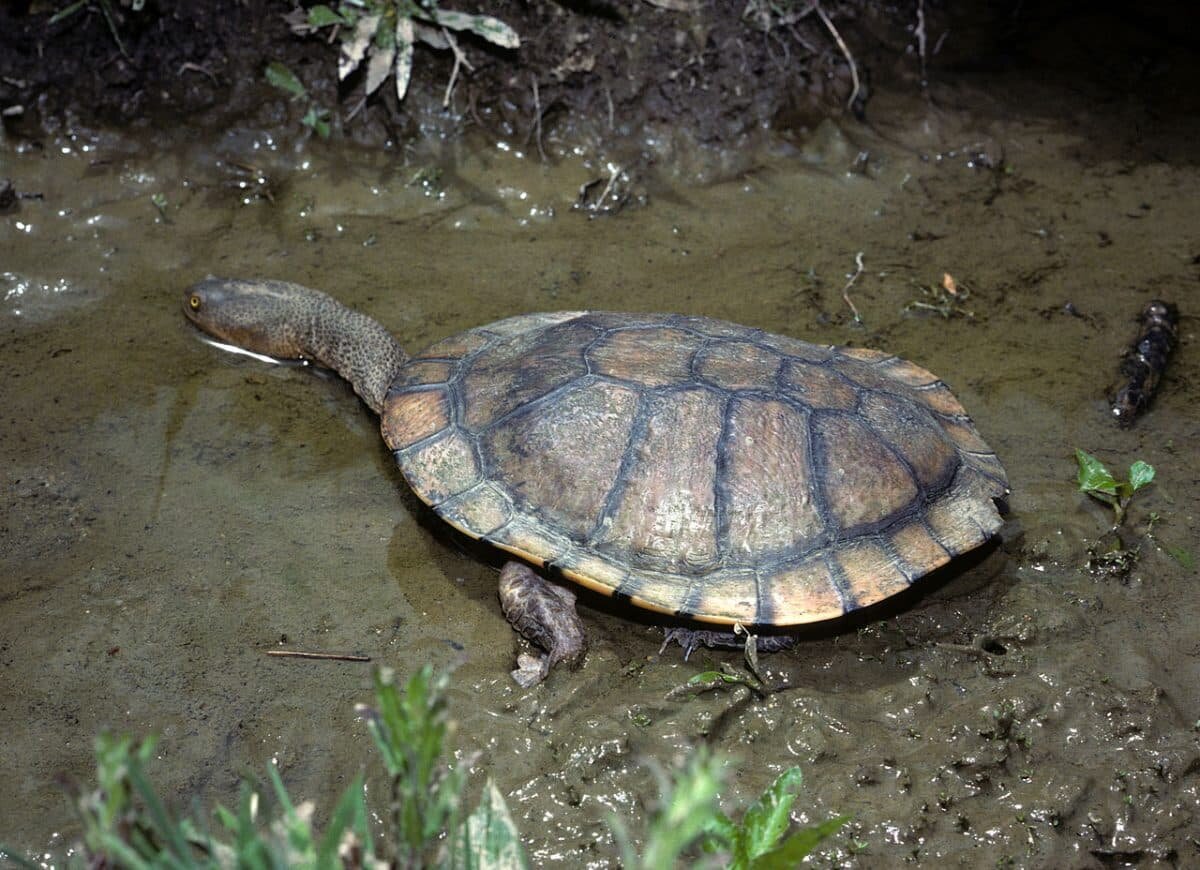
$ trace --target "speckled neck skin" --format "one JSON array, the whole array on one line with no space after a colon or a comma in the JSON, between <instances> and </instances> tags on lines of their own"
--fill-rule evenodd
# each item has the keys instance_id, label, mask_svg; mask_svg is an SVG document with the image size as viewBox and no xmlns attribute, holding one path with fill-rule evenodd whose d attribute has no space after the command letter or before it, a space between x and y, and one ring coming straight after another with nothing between
<instances>
[{"instance_id":1,"label":"speckled neck skin","mask_svg":"<svg viewBox=\"0 0 1200 870\"><path fill-rule=\"evenodd\" d=\"M407 356L397 341L376 321L339 303L327 294L288 282L235 280L209 277L186 289L182 300L186 316L201 329L219 339L242 348L281 359L307 359L335 371L350 383L354 390L376 414L381 414L388 388Z\"/></svg>"}]
</instances>

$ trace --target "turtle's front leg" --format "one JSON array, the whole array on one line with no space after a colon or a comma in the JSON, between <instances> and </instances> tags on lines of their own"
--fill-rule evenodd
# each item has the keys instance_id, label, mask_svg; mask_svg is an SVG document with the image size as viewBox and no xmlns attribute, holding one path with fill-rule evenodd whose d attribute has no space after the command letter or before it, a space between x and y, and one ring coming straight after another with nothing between
<instances>
[{"instance_id":1,"label":"turtle's front leg","mask_svg":"<svg viewBox=\"0 0 1200 870\"><path fill-rule=\"evenodd\" d=\"M526 654L518 655L518 668L512 672L513 679L523 687L529 687L543 680L554 665L564 661L573 665L581 659L586 649L586 640L582 622L575 611L575 594L545 580L522 562L508 562L501 571L499 583L499 597L505 617L521 635L548 653L540 659Z\"/></svg>"}]
</instances>

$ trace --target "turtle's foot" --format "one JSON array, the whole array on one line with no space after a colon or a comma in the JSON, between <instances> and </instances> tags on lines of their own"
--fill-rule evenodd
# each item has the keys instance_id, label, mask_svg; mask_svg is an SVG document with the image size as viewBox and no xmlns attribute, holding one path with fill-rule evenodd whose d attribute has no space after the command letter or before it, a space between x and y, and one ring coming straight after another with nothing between
<instances>
[{"instance_id":1,"label":"turtle's foot","mask_svg":"<svg viewBox=\"0 0 1200 870\"><path fill-rule=\"evenodd\" d=\"M509 561L500 572L499 597L505 617L522 636L546 652L542 658L522 653L518 658L518 668L511 673L518 685L528 688L542 681L552 667L560 662L575 664L581 659L586 649L586 640L582 622L575 611L575 597L572 592L545 580L524 563Z\"/></svg>"},{"instance_id":2,"label":"turtle's foot","mask_svg":"<svg viewBox=\"0 0 1200 870\"><path fill-rule=\"evenodd\" d=\"M720 631L679 627L670 627L665 629L665 637L659 652L660 656L672 642L676 643L683 649L685 662L689 659L691 654L701 647L727 649L744 649L750 636L744 631ZM790 649L797 641L795 637L787 635L768 635L754 637L756 652L774 652Z\"/></svg>"}]
</instances>

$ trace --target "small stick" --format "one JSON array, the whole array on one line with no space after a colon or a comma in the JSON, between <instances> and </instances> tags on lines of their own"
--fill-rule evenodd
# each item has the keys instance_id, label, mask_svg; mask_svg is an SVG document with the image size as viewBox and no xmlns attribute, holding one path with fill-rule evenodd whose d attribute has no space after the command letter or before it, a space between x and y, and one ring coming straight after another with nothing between
<instances>
[{"instance_id":1,"label":"small stick","mask_svg":"<svg viewBox=\"0 0 1200 870\"><path fill-rule=\"evenodd\" d=\"M365 655L357 654L333 653L312 651L277 649L266 650L268 656L308 659L359 662L370 662L371 658Z\"/></svg>"},{"instance_id":2,"label":"small stick","mask_svg":"<svg viewBox=\"0 0 1200 870\"><path fill-rule=\"evenodd\" d=\"M842 292L842 297L845 302L853 313L855 322L861 324L864 322L861 316L853 302L849 296L849 290L864 270L863 257L863 252L861 251L856 254L855 260L856 264L856 269L845 285Z\"/></svg>"},{"instance_id":3,"label":"small stick","mask_svg":"<svg viewBox=\"0 0 1200 870\"><path fill-rule=\"evenodd\" d=\"M851 94L847 102L847 108L852 107L857 98L860 91L860 82L855 61L846 44L831 20L827 15L819 2L814 2L813 7L837 43L849 65L854 86Z\"/></svg>"},{"instance_id":4,"label":"small stick","mask_svg":"<svg viewBox=\"0 0 1200 870\"><path fill-rule=\"evenodd\" d=\"M449 81L443 99L443 108L448 108L459 73L460 68L464 66L473 73L474 68L466 57L452 34L443 26L442 31L454 55L454 63Z\"/></svg>"},{"instance_id":5,"label":"small stick","mask_svg":"<svg viewBox=\"0 0 1200 870\"><path fill-rule=\"evenodd\" d=\"M540 102L539 88L536 76L531 76L532 82L533 93L535 104L535 139L537 148L542 162L546 162L546 156L542 144L542 112Z\"/></svg>"},{"instance_id":6,"label":"small stick","mask_svg":"<svg viewBox=\"0 0 1200 870\"><path fill-rule=\"evenodd\" d=\"M922 88L927 87L926 50L926 34L924 10L924 0L918 0L917 11L917 26L915 30L915 35L917 39L919 52L921 71L921 84Z\"/></svg>"}]
</instances>

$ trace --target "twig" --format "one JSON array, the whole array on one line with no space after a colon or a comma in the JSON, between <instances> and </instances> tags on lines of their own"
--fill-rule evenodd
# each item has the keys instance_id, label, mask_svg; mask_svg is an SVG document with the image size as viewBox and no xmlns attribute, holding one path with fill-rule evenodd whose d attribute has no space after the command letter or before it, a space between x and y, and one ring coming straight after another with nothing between
<instances>
[{"instance_id":1,"label":"twig","mask_svg":"<svg viewBox=\"0 0 1200 870\"><path fill-rule=\"evenodd\" d=\"M924 10L924 0L918 0L917 9L917 26L914 32L917 40L921 69L921 85L923 89L927 84L926 57L927 59L926 42L926 32Z\"/></svg>"},{"instance_id":2,"label":"twig","mask_svg":"<svg viewBox=\"0 0 1200 870\"><path fill-rule=\"evenodd\" d=\"M447 28L442 27L442 32L448 43L454 55L454 63L449 81L443 99L443 109L448 108L450 101L459 73L460 67L465 66L469 71L474 71L474 67L470 63L458 45L456 40Z\"/></svg>"},{"instance_id":3,"label":"twig","mask_svg":"<svg viewBox=\"0 0 1200 870\"><path fill-rule=\"evenodd\" d=\"M619 177L624 171L622 167L611 164L610 168L612 173L606 185L597 202L601 206L611 192Z\"/></svg>"},{"instance_id":4,"label":"twig","mask_svg":"<svg viewBox=\"0 0 1200 870\"><path fill-rule=\"evenodd\" d=\"M853 302L849 296L850 289L864 270L863 258L864 254L861 250L855 255L856 268L855 272L850 276L842 291L842 297L845 302L853 313L855 322L861 324L864 322L861 316Z\"/></svg>"},{"instance_id":5,"label":"twig","mask_svg":"<svg viewBox=\"0 0 1200 870\"><path fill-rule=\"evenodd\" d=\"M180 67L178 71L180 75L186 71L198 72L208 77L214 84L218 83L217 77L209 70L205 67L192 62L185 62Z\"/></svg>"},{"instance_id":6,"label":"twig","mask_svg":"<svg viewBox=\"0 0 1200 870\"><path fill-rule=\"evenodd\" d=\"M852 107L860 93L860 82L855 61L845 42L831 20L823 9L820 3L814 0L813 7L837 43L849 65L853 84L853 90L847 102L847 108Z\"/></svg>"},{"instance_id":7,"label":"twig","mask_svg":"<svg viewBox=\"0 0 1200 870\"><path fill-rule=\"evenodd\" d=\"M540 101L539 87L536 76L531 76L535 108L535 140L538 152L542 161L546 162L546 156L542 144L542 111Z\"/></svg>"},{"instance_id":8,"label":"twig","mask_svg":"<svg viewBox=\"0 0 1200 870\"><path fill-rule=\"evenodd\" d=\"M370 662L371 658L365 655L296 650L272 649L266 651L266 655L277 657L358 662Z\"/></svg>"}]
</instances>

